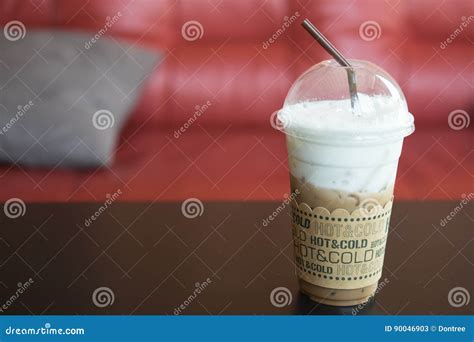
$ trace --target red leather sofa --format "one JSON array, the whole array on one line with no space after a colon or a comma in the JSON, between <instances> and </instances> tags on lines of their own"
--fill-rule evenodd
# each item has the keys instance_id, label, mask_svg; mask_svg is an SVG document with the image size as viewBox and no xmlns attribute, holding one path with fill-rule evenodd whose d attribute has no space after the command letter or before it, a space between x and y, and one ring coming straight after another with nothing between
<instances>
[{"instance_id":1,"label":"red leather sofa","mask_svg":"<svg viewBox=\"0 0 474 342\"><path fill-rule=\"evenodd\" d=\"M252 0L241 1L219 0L30 0L5 0L0 2L0 18L2 26L10 20L21 20L28 29L45 27L96 32L102 27L107 17L121 11L122 17L109 31L112 35L126 39L132 43L162 50L163 61L146 82L138 105L122 134L112 167L86 171L54 169L50 170L35 170L16 165L0 166L0 196L2 201L15 197L28 201L102 201L106 195L121 189L120 201L179 200L194 197L204 200L246 200L281 199L289 190L284 134L272 128L269 118L281 105L292 82L309 66L329 57L298 24L305 17L309 17L348 57L369 60L383 67L399 82L407 98L410 110L415 116L416 132L406 140L400 162L396 191L396 198L414 200L437 199L454 199L473 191L473 125L459 129L451 128L447 119L450 113L461 110L471 116L474 111L474 66L473 61L474 23L470 23L443 48L442 44L474 11L470 0L443 1L439 0L368 0L364 1ZM183 38L182 25L191 20L199 22L203 29L201 38L191 41ZM178 139L175 132L187 122L198 106L210 101L211 105ZM361 25L368 21L375 22L380 28L374 37L362 37ZM268 40L293 16L298 17L272 44Z\"/></svg>"}]
</instances>

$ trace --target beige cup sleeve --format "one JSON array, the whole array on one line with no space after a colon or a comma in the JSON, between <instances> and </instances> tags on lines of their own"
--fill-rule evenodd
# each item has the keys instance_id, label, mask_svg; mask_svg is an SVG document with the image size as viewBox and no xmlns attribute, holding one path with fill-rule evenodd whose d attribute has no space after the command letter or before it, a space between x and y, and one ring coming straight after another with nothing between
<instances>
[{"instance_id":1,"label":"beige cup sleeve","mask_svg":"<svg viewBox=\"0 0 474 342\"><path fill-rule=\"evenodd\" d=\"M391 210L393 201L388 202L384 207L377 205L371 206L370 210L362 208L357 209L351 213L344 209L336 209L331 212L321 207L313 209L306 204L292 201L292 220L296 267L299 277L308 282L320 286L335 289L354 289L372 285L380 279L382 271Z\"/></svg>"}]
</instances>

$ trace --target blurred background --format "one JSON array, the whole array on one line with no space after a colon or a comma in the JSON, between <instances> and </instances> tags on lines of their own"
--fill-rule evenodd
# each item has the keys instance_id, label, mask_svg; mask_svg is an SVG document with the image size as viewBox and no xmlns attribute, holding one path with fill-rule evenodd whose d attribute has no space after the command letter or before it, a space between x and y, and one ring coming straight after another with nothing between
<instances>
[{"instance_id":1,"label":"blurred background","mask_svg":"<svg viewBox=\"0 0 474 342\"><path fill-rule=\"evenodd\" d=\"M409 107L415 118L416 132L405 140L397 178L396 198L410 200L457 199L473 190L473 126L470 121L474 106L474 66L473 62L474 6L470 0L385 0L338 1L324 0L244 0L177 0L1 0L0 17L3 30L0 40L0 197L3 202L13 197L28 201L102 201L113 194L121 201L179 200L193 196L203 200L278 200L290 192L284 135L272 127L272 113L281 107L292 82L307 68L329 57L299 25L306 16L349 58L366 59L384 68L397 80L406 95Z\"/></svg>"}]
</instances>

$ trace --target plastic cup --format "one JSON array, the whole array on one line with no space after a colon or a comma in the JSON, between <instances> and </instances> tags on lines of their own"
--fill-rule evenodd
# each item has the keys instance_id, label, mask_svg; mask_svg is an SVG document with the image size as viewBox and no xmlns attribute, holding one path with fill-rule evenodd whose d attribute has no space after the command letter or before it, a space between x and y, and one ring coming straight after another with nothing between
<instances>
[{"instance_id":1,"label":"plastic cup","mask_svg":"<svg viewBox=\"0 0 474 342\"><path fill-rule=\"evenodd\" d=\"M351 64L355 73L360 103L356 113L351 107L345 68L332 61L325 61L316 65L299 77L290 90L284 105L277 115L282 129L286 134L292 195L292 224L295 252L295 262L301 291L315 301L329 305L346 306L364 303L377 291L378 282L381 278L398 162L401 153L404 137L414 132L413 116L409 113L404 96L396 82L383 70L368 62L353 60Z\"/></svg>"}]
</instances>

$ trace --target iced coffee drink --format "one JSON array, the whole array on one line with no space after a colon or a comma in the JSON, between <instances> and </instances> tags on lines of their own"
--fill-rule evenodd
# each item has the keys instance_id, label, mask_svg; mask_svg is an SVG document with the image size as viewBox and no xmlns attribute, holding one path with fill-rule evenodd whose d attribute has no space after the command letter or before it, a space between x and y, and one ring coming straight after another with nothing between
<instances>
[{"instance_id":1,"label":"iced coffee drink","mask_svg":"<svg viewBox=\"0 0 474 342\"><path fill-rule=\"evenodd\" d=\"M325 61L312 68L300 77L292 87L278 116L286 134L287 140L291 190L298 194L292 204L293 232L296 265L301 291L317 302L339 306L356 305L367 301L374 293L382 273L398 161L402 148L403 138L414 131L413 117L408 111L404 96L395 81L384 71L372 64L362 61L352 61L357 81L360 102L356 112L352 106L348 95L345 69L332 61Z\"/></svg>"}]
</instances>

